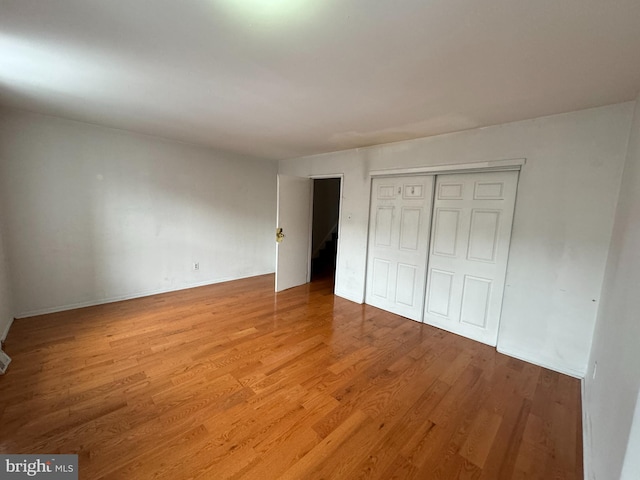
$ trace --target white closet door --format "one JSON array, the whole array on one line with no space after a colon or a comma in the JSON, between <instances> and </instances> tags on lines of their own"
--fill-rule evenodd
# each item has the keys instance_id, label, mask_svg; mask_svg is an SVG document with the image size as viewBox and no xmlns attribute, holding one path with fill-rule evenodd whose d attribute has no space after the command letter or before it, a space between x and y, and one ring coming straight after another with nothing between
<instances>
[{"instance_id":1,"label":"white closet door","mask_svg":"<svg viewBox=\"0 0 640 480\"><path fill-rule=\"evenodd\" d=\"M366 303L417 321L421 321L424 302L424 293L433 189L434 177L429 176L374 178L372 188L372 198L370 214L370 230L369 234Z\"/></svg>"},{"instance_id":2,"label":"white closet door","mask_svg":"<svg viewBox=\"0 0 640 480\"><path fill-rule=\"evenodd\" d=\"M426 297L424 313L424 322L490 345L496 345L504 288L518 176L518 172L495 172L437 176L434 202Z\"/></svg>"}]
</instances>

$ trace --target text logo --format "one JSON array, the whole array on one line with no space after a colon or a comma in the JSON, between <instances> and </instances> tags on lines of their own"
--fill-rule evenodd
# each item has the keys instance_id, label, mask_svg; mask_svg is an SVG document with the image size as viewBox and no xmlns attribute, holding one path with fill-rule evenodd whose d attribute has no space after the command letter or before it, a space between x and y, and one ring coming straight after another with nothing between
<instances>
[{"instance_id":1,"label":"text logo","mask_svg":"<svg viewBox=\"0 0 640 480\"><path fill-rule=\"evenodd\" d=\"M78 480L78 455L10 455L0 454L0 478L5 479L21 479L66 480Z\"/></svg>"}]
</instances>

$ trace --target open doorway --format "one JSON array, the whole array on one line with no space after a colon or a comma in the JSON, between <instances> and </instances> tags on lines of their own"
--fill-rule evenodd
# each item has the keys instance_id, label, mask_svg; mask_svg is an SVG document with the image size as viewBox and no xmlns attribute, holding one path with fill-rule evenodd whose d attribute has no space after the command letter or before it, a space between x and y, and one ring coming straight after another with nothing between
<instances>
[{"instance_id":1,"label":"open doorway","mask_svg":"<svg viewBox=\"0 0 640 480\"><path fill-rule=\"evenodd\" d=\"M321 178L313 180L313 205L312 228L311 269L311 281L323 280L335 282L335 276L338 240L338 231L340 204L341 178Z\"/></svg>"}]
</instances>

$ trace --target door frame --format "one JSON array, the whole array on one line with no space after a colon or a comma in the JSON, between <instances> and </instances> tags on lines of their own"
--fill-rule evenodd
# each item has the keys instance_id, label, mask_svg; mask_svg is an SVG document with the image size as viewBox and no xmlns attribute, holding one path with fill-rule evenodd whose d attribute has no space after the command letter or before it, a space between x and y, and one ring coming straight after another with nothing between
<instances>
[{"instance_id":1,"label":"door frame","mask_svg":"<svg viewBox=\"0 0 640 480\"><path fill-rule=\"evenodd\" d=\"M343 205L344 173L335 174L326 174L310 175L306 177L313 180L320 179L339 179L340 181L339 203L338 220L338 236L336 250L336 266L334 282L334 293L339 282L340 270L339 266L341 254L341 242L343 219ZM313 218L313 206L314 182L312 182L311 203L310 241L308 259L308 278L307 282L310 282L312 254L312 240Z\"/></svg>"},{"instance_id":2,"label":"door frame","mask_svg":"<svg viewBox=\"0 0 640 480\"><path fill-rule=\"evenodd\" d=\"M454 173L478 173L494 171L506 171L515 170L520 171L526 163L526 158L518 158L514 159L496 160L489 161L458 164L443 164L428 166L374 170L369 172L370 177L384 176L413 175L440 175Z\"/></svg>"}]
</instances>

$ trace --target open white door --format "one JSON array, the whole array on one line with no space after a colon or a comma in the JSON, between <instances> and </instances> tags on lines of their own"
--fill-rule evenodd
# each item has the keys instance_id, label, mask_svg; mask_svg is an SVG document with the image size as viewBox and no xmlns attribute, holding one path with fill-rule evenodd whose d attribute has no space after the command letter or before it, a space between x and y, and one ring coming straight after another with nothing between
<instances>
[{"instance_id":1,"label":"open white door","mask_svg":"<svg viewBox=\"0 0 640 480\"><path fill-rule=\"evenodd\" d=\"M308 178L278 175L277 182L277 228L282 229L282 236L277 244L276 255L276 268L275 291L277 292L307 283L309 279L311 234L312 180Z\"/></svg>"}]
</instances>

